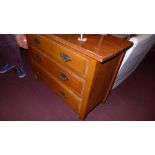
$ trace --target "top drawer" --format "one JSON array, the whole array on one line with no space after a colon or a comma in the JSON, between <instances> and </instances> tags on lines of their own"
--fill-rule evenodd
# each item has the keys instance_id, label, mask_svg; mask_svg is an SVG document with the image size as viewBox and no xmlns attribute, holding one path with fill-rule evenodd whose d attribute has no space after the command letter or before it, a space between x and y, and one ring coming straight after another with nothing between
<instances>
[{"instance_id":1,"label":"top drawer","mask_svg":"<svg viewBox=\"0 0 155 155\"><path fill-rule=\"evenodd\" d=\"M27 37L28 41L34 45L34 46L39 48L43 50L46 53L51 56L56 58L61 64L65 65L75 72L82 76L83 77L85 77L87 69L88 63L88 59L80 54L76 52L70 48L63 46L55 41L51 39L49 39L42 35L27 35Z\"/></svg>"},{"instance_id":2,"label":"top drawer","mask_svg":"<svg viewBox=\"0 0 155 155\"><path fill-rule=\"evenodd\" d=\"M51 47L50 49L50 40L47 38L41 35L35 34L30 34L26 35L28 42L29 44L29 42L33 44L35 46L44 50L49 51L50 51Z\"/></svg>"}]
</instances>

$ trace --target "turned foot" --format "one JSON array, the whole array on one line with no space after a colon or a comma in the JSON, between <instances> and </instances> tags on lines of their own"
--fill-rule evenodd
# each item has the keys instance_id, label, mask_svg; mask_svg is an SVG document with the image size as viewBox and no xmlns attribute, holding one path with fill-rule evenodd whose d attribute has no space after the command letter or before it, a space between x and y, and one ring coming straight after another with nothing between
<instances>
[{"instance_id":1,"label":"turned foot","mask_svg":"<svg viewBox=\"0 0 155 155\"><path fill-rule=\"evenodd\" d=\"M84 116L79 116L79 121L85 121L85 120L87 116L86 115Z\"/></svg>"},{"instance_id":2,"label":"turned foot","mask_svg":"<svg viewBox=\"0 0 155 155\"><path fill-rule=\"evenodd\" d=\"M39 81L39 77L35 72L34 77L35 81Z\"/></svg>"}]
</instances>

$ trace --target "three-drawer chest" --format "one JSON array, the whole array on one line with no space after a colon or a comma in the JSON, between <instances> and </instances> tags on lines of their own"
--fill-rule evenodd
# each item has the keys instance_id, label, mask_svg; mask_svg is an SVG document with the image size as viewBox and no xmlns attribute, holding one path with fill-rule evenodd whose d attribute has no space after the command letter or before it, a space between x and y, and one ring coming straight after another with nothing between
<instances>
[{"instance_id":1,"label":"three-drawer chest","mask_svg":"<svg viewBox=\"0 0 155 155\"><path fill-rule=\"evenodd\" d=\"M63 99L63 101L69 105L78 115L80 120L84 120L89 112L94 109L97 105L101 103L105 103L107 97L111 89L119 68L123 58L125 52L128 48L132 46L132 43L124 39L122 39L109 35L84 35L88 39L84 42L78 40L79 35L71 34L61 34L57 35L47 34L28 34L27 37L32 66L34 73L35 79L40 79L44 81L51 89L54 92Z\"/></svg>"}]
</instances>

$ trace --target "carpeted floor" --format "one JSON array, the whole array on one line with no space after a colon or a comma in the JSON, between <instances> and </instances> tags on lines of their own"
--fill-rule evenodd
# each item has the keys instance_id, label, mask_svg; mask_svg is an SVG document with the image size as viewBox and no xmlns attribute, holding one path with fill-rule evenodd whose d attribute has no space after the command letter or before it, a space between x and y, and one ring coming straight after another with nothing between
<instances>
[{"instance_id":1,"label":"carpeted floor","mask_svg":"<svg viewBox=\"0 0 155 155\"><path fill-rule=\"evenodd\" d=\"M28 52L22 51L23 58L27 74L26 78L22 79L18 79L14 70L9 71L8 73L0 76L0 120L15 120L19 121L24 120L30 121L47 120L51 120L64 121L62 120L71 121L78 120L77 115L58 97L42 82L36 83L33 79L32 71L30 61L28 56ZM112 91L110 95L107 100L106 104L97 106L88 116L86 120L91 120L95 121L98 120L102 121L123 120L155 120L155 57L155 52L150 52L135 72L126 80L122 84Z\"/></svg>"}]
</instances>

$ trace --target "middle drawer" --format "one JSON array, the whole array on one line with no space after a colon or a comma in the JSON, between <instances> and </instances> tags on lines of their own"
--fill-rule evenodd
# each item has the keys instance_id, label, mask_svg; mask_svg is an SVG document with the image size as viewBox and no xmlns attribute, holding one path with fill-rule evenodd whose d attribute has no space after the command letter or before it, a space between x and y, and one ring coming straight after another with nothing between
<instances>
[{"instance_id":1,"label":"middle drawer","mask_svg":"<svg viewBox=\"0 0 155 155\"><path fill-rule=\"evenodd\" d=\"M78 96L82 97L84 87L85 83L85 80L80 77L68 69L57 62L51 58L49 57L44 53L32 46L30 46L30 55L33 60L40 64L45 68L55 77L61 82L67 86L67 87L71 88L73 92L77 94Z\"/></svg>"}]
</instances>

